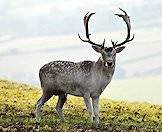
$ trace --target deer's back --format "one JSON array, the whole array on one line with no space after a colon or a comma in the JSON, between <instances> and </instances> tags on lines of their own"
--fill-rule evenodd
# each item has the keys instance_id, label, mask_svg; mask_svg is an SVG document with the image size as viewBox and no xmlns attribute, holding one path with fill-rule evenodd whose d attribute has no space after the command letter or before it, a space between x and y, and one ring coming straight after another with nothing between
<instances>
[{"instance_id":1,"label":"deer's back","mask_svg":"<svg viewBox=\"0 0 162 132\"><path fill-rule=\"evenodd\" d=\"M94 62L90 61L85 61L76 63L68 61L54 61L44 65L40 70L39 74L42 87L54 88L55 89L60 89L63 91L68 91L68 88L70 92L76 90L76 88L82 89L83 85L85 85L88 80L91 79L93 66Z\"/></svg>"}]
</instances>

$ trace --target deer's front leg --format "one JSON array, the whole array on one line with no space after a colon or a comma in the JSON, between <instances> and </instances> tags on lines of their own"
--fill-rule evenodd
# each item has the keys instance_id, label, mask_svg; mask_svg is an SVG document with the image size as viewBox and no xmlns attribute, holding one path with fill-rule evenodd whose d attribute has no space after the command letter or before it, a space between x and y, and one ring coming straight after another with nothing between
<instances>
[{"instance_id":1,"label":"deer's front leg","mask_svg":"<svg viewBox=\"0 0 162 132\"><path fill-rule=\"evenodd\" d=\"M94 122L95 124L99 124L99 96L94 96L96 97L92 97L92 102L94 115L95 117L94 118Z\"/></svg>"},{"instance_id":2,"label":"deer's front leg","mask_svg":"<svg viewBox=\"0 0 162 132\"><path fill-rule=\"evenodd\" d=\"M84 98L83 96L84 100L87 110L89 113L91 120L92 124L93 123L93 119L94 115L93 113L92 104L90 98L90 96L84 96Z\"/></svg>"}]
</instances>

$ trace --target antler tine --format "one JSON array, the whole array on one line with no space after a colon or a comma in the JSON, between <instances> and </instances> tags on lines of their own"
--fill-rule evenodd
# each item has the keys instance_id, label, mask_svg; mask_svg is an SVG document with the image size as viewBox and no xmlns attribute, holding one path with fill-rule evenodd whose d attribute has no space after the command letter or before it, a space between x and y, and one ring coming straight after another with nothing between
<instances>
[{"instance_id":1,"label":"antler tine","mask_svg":"<svg viewBox=\"0 0 162 132\"><path fill-rule=\"evenodd\" d=\"M124 9L118 8L126 14L124 15L127 15L126 11L122 10Z\"/></svg>"},{"instance_id":2,"label":"antler tine","mask_svg":"<svg viewBox=\"0 0 162 132\"><path fill-rule=\"evenodd\" d=\"M111 38L111 42L114 48L115 48L117 43L118 43L118 41L114 42L114 40L113 42Z\"/></svg>"},{"instance_id":3,"label":"antler tine","mask_svg":"<svg viewBox=\"0 0 162 132\"><path fill-rule=\"evenodd\" d=\"M124 16L123 14L114 14L116 15L123 18L124 22L126 23L127 29L127 35L126 39L122 42L118 44L116 42L115 47L117 47L123 45L128 42L132 41L134 38L134 33L133 36L130 40L130 33L131 27L130 22L130 18L127 14L126 11L122 10L124 9L119 8L120 10L124 12ZM113 46L114 46L114 45L113 44Z\"/></svg>"},{"instance_id":4,"label":"antler tine","mask_svg":"<svg viewBox=\"0 0 162 132\"><path fill-rule=\"evenodd\" d=\"M81 41L83 41L83 42L87 42L93 45L95 45L101 47L101 48L104 48L104 44L105 44L105 39L102 45L98 44L95 43L90 40L90 36L91 34L89 34L89 26L88 26L88 23L91 16L94 15L95 13L91 13L89 14L89 12L88 13L86 13L86 15L84 16L84 27L85 27L85 31L86 31L86 38L87 38L87 40L85 40L80 37L79 32L78 35ZM89 15L88 14L89 14Z\"/></svg>"},{"instance_id":5,"label":"antler tine","mask_svg":"<svg viewBox=\"0 0 162 132\"><path fill-rule=\"evenodd\" d=\"M89 39L90 34L89 34L89 26L88 23L91 16L94 15L95 13L91 13L89 14L89 12L85 15L85 17L84 17L84 26L85 26L85 30L86 30L86 37ZM89 14L89 15L88 14Z\"/></svg>"},{"instance_id":6,"label":"antler tine","mask_svg":"<svg viewBox=\"0 0 162 132\"><path fill-rule=\"evenodd\" d=\"M88 11L84 17L83 22L84 20L84 27L86 27L86 24L87 16L89 13Z\"/></svg>"},{"instance_id":7,"label":"antler tine","mask_svg":"<svg viewBox=\"0 0 162 132\"><path fill-rule=\"evenodd\" d=\"M114 40L113 42L111 38L111 42L114 48L116 47L115 42L114 44Z\"/></svg>"},{"instance_id":8,"label":"antler tine","mask_svg":"<svg viewBox=\"0 0 162 132\"><path fill-rule=\"evenodd\" d=\"M105 38L102 44L102 47L101 47L103 50L105 43Z\"/></svg>"}]
</instances>

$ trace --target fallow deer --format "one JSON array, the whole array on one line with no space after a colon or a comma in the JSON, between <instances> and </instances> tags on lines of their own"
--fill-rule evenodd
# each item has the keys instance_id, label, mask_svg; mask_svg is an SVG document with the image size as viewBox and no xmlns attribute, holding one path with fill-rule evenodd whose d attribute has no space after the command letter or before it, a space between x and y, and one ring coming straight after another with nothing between
<instances>
[{"instance_id":1,"label":"fallow deer","mask_svg":"<svg viewBox=\"0 0 162 132\"><path fill-rule=\"evenodd\" d=\"M116 54L121 52L125 48L124 44L133 40L134 38L134 33L132 38L130 38L130 29L131 31L130 19L126 12L120 8L119 9L125 14L115 14L123 19L126 24L127 28L127 36L125 40L121 43L115 42L111 40L112 47L105 47L105 38L102 44L97 44L91 41L89 32L88 23L91 16L96 13L87 13L84 18L84 24L86 35L87 40L82 39L78 33L78 35L81 41L90 43L95 51L101 54L101 56L96 62L92 61L84 61L76 63L68 61L54 61L44 65L40 70L39 74L41 85L42 91L43 89L43 94L39 100L37 101L35 113L36 115L36 120L39 121L39 115L41 108L44 104L47 101L54 95L58 95L58 101L56 106L56 110L62 122L64 121L64 117L62 111L63 106L67 98L68 94L76 96L83 97L86 106L88 111L91 118L91 121L97 124L99 123L99 97L106 87L110 82L113 76L115 69Z\"/></svg>"}]
</instances>

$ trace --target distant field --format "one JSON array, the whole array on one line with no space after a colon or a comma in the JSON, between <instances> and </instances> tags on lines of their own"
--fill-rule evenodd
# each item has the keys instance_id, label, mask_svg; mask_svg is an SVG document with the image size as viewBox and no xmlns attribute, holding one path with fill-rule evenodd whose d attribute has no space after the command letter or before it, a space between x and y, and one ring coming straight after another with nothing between
<instances>
[{"instance_id":1,"label":"distant field","mask_svg":"<svg viewBox=\"0 0 162 132\"><path fill-rule=\"evenodd\" d=\"M59 124L59 119L54 109L54 105L56 104L56 97L54 97L49 101L47 103L42 110L42 119L40 124L40 128L36 128L35 120L33 112L35 108L35 104L37 100L41 95L41 90L35 87L24 84L21 84L5 80L0 80L0 131L32 131L30 130L39 131L84 131L88 130L89 132L96 131L112 131L114 130L119 131L123 130L128 131L132 130L136 131L140 130L141 131L158 131L162 130L162 106L152 104L144 103L131 103L122 101L115 101L103 99L100 102L100 116L101 124L97 127L93 126L89 121L88 114L83 103L82 99L74 97L69 96L66 104L65 105L64 110L66 121L64 124Z\"/></svg>"},{"instance_id":2,"label":"distant field","mask_svg":"<svg viewBox=\"0 0 162 132\"><path fill-rule=\"evenodd\" d=\"M133 101L148 102L156 104L162 104L162 76L153 76L149 77L139 78L131 79L127 79L115 80L113 79L110 84L109 84L105 90L102 95L103 98L117 100L126 100Z\"/></svg>"}]
</instances>

